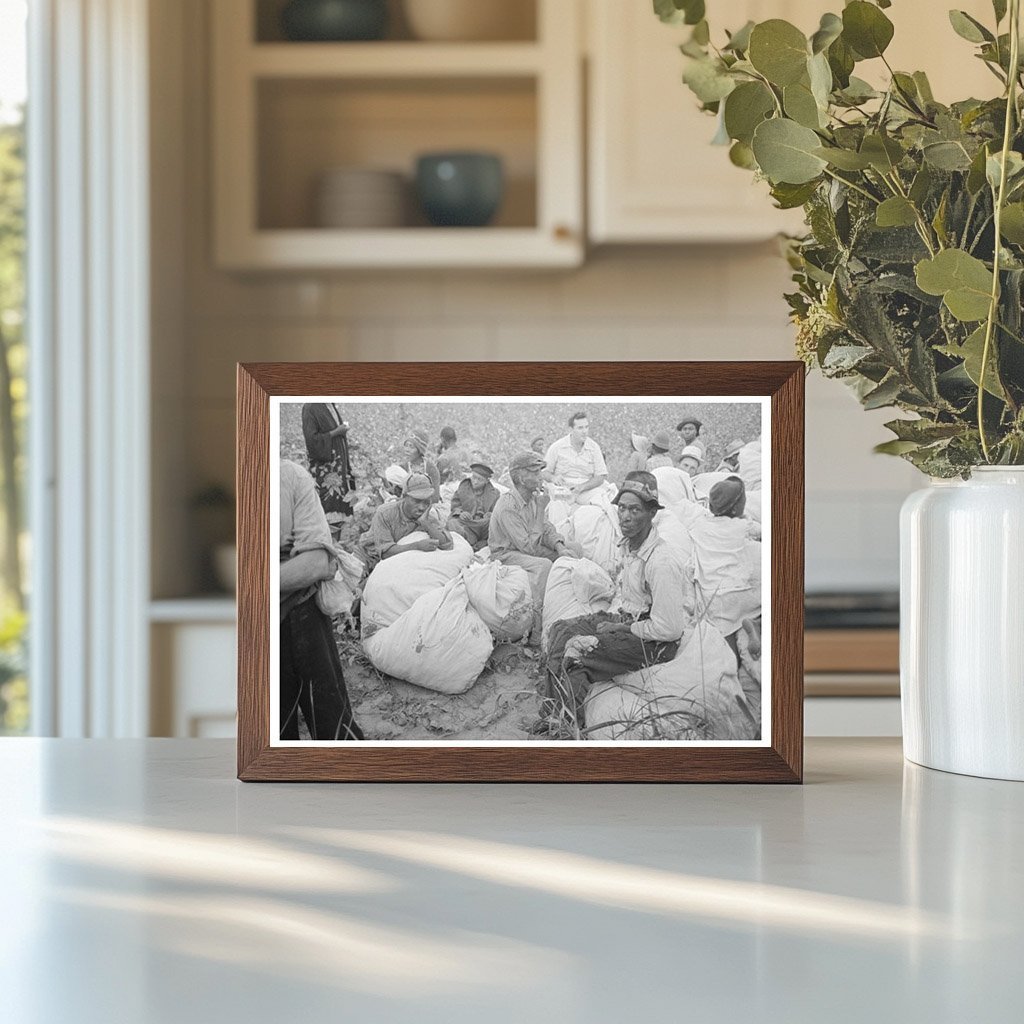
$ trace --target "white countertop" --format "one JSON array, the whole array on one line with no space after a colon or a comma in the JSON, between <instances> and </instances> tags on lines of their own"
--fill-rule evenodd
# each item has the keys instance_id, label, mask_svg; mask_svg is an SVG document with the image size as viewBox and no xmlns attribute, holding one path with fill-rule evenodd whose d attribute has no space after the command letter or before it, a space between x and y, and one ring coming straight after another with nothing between
<instances>
[{"instance_id":1,"label":"white countertop","mask_svg":"<svg viewBox=\"0 0 1024 1024\"><path fill-rule=\"evenodd\" d=\"M391 1022L709 1022L1004 1022L1024 1018L1024 785L948 775L902 763L898 740L808 740L805 786L243 785L234 780L234 747L230 741L0 740L0 876L5 881L0 948L1 1018L14 1024L313 1021Z\"/></svg>"}]
</instances>

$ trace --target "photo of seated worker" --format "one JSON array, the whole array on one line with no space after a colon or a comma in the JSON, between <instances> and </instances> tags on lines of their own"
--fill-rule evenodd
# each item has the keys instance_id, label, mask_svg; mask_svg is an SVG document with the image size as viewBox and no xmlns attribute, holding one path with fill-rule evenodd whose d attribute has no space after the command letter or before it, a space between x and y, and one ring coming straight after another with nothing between
<instances>
[{"instance_id":1,"label":"photo of seated worker","mask_svg":"<svg viewBox=\"0 0 1024 1024\"><path fill-rule=\"evenodd\" d=\"M500 491L490 482L494 472L488 464L475 462L470 465L470 476L460 483L451 500L451 514L447 524L449 530L462 536L478 551L487 545L492 512L500 496Z\"/></svg>"},{"instance_id":2,"label":"photo of seated worker","mask_svg":"<svg viewBox=\"0 0 1024 1024\"><path fill-rule=\"evenodd\" d=\"M424 551L447 550L452 547L452 536L437 523L431 512L435 490L431 481L423 474L413 473L406 479L401 499L379 506L374 513L369 530L360 541L372 567L382 560L407 551ZM400 545L404 538L417 531L427 532L428 538L406 545Z\"/></svg>"}]
</instances>

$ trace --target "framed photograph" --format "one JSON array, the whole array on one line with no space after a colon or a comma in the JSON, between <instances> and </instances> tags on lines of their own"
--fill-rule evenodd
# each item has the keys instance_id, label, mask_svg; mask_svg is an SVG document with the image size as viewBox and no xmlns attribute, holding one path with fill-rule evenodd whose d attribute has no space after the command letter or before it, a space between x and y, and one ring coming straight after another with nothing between
<instances>
[{"instance_id":1,"label":"framed photograph","mask_svg":"<svg viewBox=\"0 0 1024 1024\"><path fill-rule=\"evenodd\" d=\"M391 363L246 364L238 366L238 775L244 781L607 781L799 782L802 778L803 624L803 365L797 362Z\"/></svg>"}]
</instances>

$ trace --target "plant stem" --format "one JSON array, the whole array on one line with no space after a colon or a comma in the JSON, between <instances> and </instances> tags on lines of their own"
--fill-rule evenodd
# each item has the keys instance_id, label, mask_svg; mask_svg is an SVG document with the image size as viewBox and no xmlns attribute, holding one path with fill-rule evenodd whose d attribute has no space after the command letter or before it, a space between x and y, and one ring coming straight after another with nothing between
<instances>
[{"instance_id":1,"label":"plant stem","mask_svg":"<svg viewBox=\"0 0 1024 1024\"><path fill-rule=\"evenodd\" d=\"M877 206L880 200L860 186L837 175L826 167L823 172L834 180L850 188L864 196Z\"/></svg>"},{"instance_id":2,"label":"plant stem","mask_svg":"<svg viewBox=\"0 0 1024 1024\"><path fill-rule=\"evenodd\" d=\"M1005 200L1008 157L1011 147L1013 123L1016 115L1016 91L1018 83L1019 55L1019 24L1020 0L1010 0L1009 23L1010 47L1010 73L1007 77L1006 110L998 190L995 197L993 273L988 317L986 322L978 389L978 412L979 434L985 461L991 463L992 457L984 421L984 402L986 375L991 352L993 334L998 312L999 284L1001 265L1001 227L1002 213Z\"/></svg>"}]
</instances>

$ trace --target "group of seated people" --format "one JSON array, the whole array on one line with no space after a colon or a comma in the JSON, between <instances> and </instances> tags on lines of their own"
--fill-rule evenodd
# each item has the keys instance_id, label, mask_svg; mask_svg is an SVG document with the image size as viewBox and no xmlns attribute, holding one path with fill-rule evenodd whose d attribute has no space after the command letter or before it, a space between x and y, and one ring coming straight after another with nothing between
<instances>
[{"instance_id":1,"label":"group of seated people","mask_svg":"<svg viewBox=\"0 0 1024 1024\"><path fill-rule=\"evenodd\" d=\"M592 684L674 658L694 607L687 597L701 581L716 588L716 625L736 651L736 634L760 614L760 593L747 582L723 588L745 537L746 486L740 476L730 475L710 488L705 516L694 529L705 555L691 563L661 537L655 519L662 508L655 471L666 464L668 432L656 433L641 469L635 460L618 487L608 483L608 468L583 412L570 416L568 433L546 448L542 436L512 458L502 479L494 481L494 469L477 457L462 480L463 457L454 451L455 431L444 437L435 461L425 434L415 430L405 442L401 479L391 480L400 493L377 508L360 544L371 570L381 561L408 551L451 550L457 533L478 551L486 546L492 559L523 568L529 577L534 606L533 625L526 642L541 645L544 596L552 564L561 556L582 557L583 547L558 531L548 511L553 499L579 505L602 502L616 513L620 538L613 612L600 612L556 623L547 638L548 703L568 707L582 726L584 697ZM297 739L299 708L314 739L360 739L362 735L352 711L329 620L315 606L317 581L330 579L337 567L330 533L312 478L297 463L281 462L281 738ZM703 459L704 448L684 442L699 440L700 422L687 420L681 459L690 447ZM446 519L437 515L443 481L454 487ZM720 471L735 472L739 446L730 446ZM542 715L537 731L559 728L552 715ZM426 537L403 545L404 539L417 532ZM633 439L637 455L645 447Z\"/></svg>"},{"instance_id":2,"label":"group of seated people","mask_svg":"<svg viewBox=\"0 0 1024 1024\"><path fill-rule=\"evenodd\" d=\"M507 471L508 486L495 486L493 468L480 460L469 464L469 475L456 485L446 522L435 513L437 489L429 476L414 471L405 480L400 498L377 509L363 543L371 566L404 550L450 550L453 534L460 534L477 552L486 546L491 559L523 568L529 577L534 604L534 622L527 643L539 647L543 630L543 605L548 576L555 560L563 556L582 557L583 548L557 530L548 511L554 493L578 504L587 504L601 488L608 488L606 501L616 510L620 535L615 610L555 624L548 639L549 697L570 708L577 722L583 722L583 701L591 684L674 658L694 603L683 598L705 576L730 565L748 533L743 515L747 490L740 476L729 476L712 486L707 505L711 514L696 526L715 565L688 565L678 550L662 540L654 519L664 507L659 500L658 481L652 469L630 469L619 487L607 485L608 471L599 446L590 438L586 415L576 413L569 421L570 432L552 444L543 455L533 447L513 455ZM715 622L736 651L736 633L759 613L760 595L743 586L719 595L719 582L714 593L719 609ZM402 539L419 530L427 538L403 547ZM586 645L572 644L573 638L588 637Z\"/></svg>"}]
</instances>

